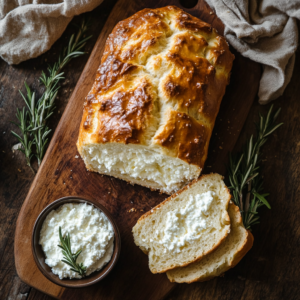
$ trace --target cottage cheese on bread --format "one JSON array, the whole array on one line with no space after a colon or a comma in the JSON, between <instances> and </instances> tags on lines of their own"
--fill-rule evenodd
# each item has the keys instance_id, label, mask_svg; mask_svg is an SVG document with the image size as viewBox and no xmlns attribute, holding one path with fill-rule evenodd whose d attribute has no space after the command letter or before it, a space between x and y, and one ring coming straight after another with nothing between
<instances>
[{"instance_id":1,"label":"cottage cheese on bread","mask_svg":"<svg viewBox=\"0 0 300 300\"><path fill-rule=\"evenodd\" d=\"M219 247L230 232L230 221L227 210L231 196L220 175L216 174L204 175L164 201L141 217L133 228L133 233L135 244L140 247L143 252L148 254L150 271L154 273L161 273L178 267L182 267L201 259Z\"/></svg>"}]
</instances>

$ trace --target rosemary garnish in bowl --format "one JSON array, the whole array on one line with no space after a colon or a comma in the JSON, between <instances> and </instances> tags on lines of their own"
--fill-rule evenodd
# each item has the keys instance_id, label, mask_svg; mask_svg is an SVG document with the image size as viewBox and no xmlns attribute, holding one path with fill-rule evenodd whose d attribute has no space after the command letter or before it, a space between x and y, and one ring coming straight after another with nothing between
<instances>
[{"instance_id":1,"label":"rosemary garnish in bowl","mask_svg":"<svg viewBox=\"0 0 300 300\"><path fill-rule=\"evenodd\" d=\"M64 259L62 260L61 261L67 264L72 268L69 269L77 273L82 277L84 277L87 269L83 264L84 263L78 264L76 261L78 257L82 251L81 249L76 252L77 253L72 253L71 248L70 238L70 234L68 232L63 238L61 231L61 227L59 227L59 236L61 244L62 245L58 245L62 250L63 256L64 254Z\"/></svg>"},{"instance_id":2,"label":"rosemary garnish in bowl","mask_svg":"<svg viewBox=\"0 0 300 300\"><path fill-rule=\"evenodd\" d=\"M239 207L245 228L251 230L251 226L259 223L259 218L257 209L262 206L267 206L270 210L271 206L265 198L270 194L266 193L262 193L262 187L263 183L262 178L259 172L260 152L261 147L266 143L268 136L284 123L276 124L275 122L280 112L280 108L274 113L272 113L273 107L272 104L266 116L260 115L260 120L257 126L257 136L255 137L251 136L249 140L244 147L244 150L240 153L234 156L230 154L229 167L228 165L229 180L231 185L229 188L233 195L233 202Z\"/></svg>"},{"instance_id":3,"label":"rosemary garnish in bowl","mask_svg":"<svg viewBox=\"0 0 300 300\"><path fill-rule=\"evenodd\" d=\"M19 135L12 130L12 133L19 141L22 146L17 149L23 152L26 158L27 165L34 171L31 165L32 156L35 156L38 161L38 165L40 165L44 156L47 147L49 134L52 130L47 125L49 117L53 114L55 101L59 88L58 84L63 78L64 73L60 71L74 58L86 54L82 50L88 40L92 36L85 37L85 34L89 26L89 22L83 19L76 35L72 35L67 46L62 51L56 63L52 66L48 66L48 76L43 70L39 81L46 87L40 99L36 99L35 91L33 93L25 81L24 85L25 85L27 93L26 97L20 90L20 93L24 100L27 107L25 107L20 112L17 108L17 118L20 124L16 124L21 130L21 135Z\"/></svg>"}]
</instances>

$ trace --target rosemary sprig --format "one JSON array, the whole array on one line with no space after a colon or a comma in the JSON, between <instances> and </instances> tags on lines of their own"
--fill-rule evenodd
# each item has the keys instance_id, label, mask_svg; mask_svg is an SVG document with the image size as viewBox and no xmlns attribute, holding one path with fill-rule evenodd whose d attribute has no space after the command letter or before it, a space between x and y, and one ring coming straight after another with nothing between
<instances>
[{"instance_id":1,"label":"rosemary sprig","mask_svg":"<svg viewBox=\"0 0 300 300\"><path fill-rule=\"evenodd\" d=\"M241 153L234 156L230 154L230 160L228 168L229 178L231 186L229 187L232 191L234 203L239 207L245 228L251 230L251 226L259 223L259 218L257 209L262 206L267 206L270 210L271 206L265 198L270 194L262 193L262 187L263 183L262 178L259 173L260 150L267 140L268 136L281 126L284 123L274 124L280 112L280 108L274 113L272 113L273 107L272 104L266 116L260 115L260 120L258 124L256 124L257 128L257 136L255 137L251 136L249 140L244 147L244 151Z\"/></svg>"},{"instance_id":2,"label":"rosemary sprig","mask_svg":"<svg viewBox=\"0 0 300 300\"><path fill-rule=\"evenodd\" d=\"M59 227L59 236L61 245L57 245L62 249L63 256L64 254L64 259L62 260L61 261L67 264L72 268L69 269L77 273L82 277L84 277L87 269L83 264L83 263L78 264L76 261L78 257L82 251L81 249L74 253L71 252L71 249L70 236L68 232L63 238L61 231L61 227Z\"/></svg>"},{"instance_id":3,"label":"rosemary sprig","mask_svg":"<svg viewBox=\"0 0 300 300\"><path fill-rule=\"evenodd\" d=\"M23 149L20 149L26 156L27 165L31 166L32 153L35 155L38 161L38 165L40 165L46 150L48 142L48 138L51 131L47 124L49 117L52 115L55 108L55 101L59 88L58 83L64 79L62 69L74 58L86 54L82 50L88 40L92 36L84 37L84 36L90 25L89 22L84 19L80 25L76 36L73 34L70 39L68 45L62 51L56 63L48 68L48 77L43 70L39 81L46 87L41 97L36 101L35 92L32 92L26 82L24 84L28 95L24 96L20 90L20 92L27 106L27 110L23 110L24 117L21 121L17 114L20 124L16 124L21 128L22 133L20 137L14 132L11 133L21 142ZM35 145L35 151L32 152L32 145Z\"/></svg>"},{"instance_id":4,"label":"rosemary sprig","mask_svg":"<svg viewBox=\"0 0 300 300\"><path fill-rule=\"evenodd\" d=\"M12 122L20 128L21 132L21 136L16 133L13 131L10 132L18 139L22 146L22 148L18 148L25 156L27 164L35 174L30 162L33 155L32 150L33 141L29 139L29 132L27 127L28 119L28 111L25 110L25 107L22 108L24 109L20 112L18 108L16 116L20 123L19 124Z\"/></svg>"}]
</instances>

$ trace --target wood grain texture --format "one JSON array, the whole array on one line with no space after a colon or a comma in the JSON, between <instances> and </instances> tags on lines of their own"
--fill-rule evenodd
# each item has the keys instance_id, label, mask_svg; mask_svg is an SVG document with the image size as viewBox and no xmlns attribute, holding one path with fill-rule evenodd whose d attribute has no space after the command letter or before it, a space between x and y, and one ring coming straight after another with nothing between
<instances>
[{"instance_id":1,"label":"wood grain texture","mask_svg":"<svg viewBox=\"0 0 300 300\"><path fill-rule=\"evenodd\" d=\"M92 299L96 297L100 299L161 299L174 288L175 284L170 284L164 274L154 275L150 273L147 263L147 257L134 245L131 231L132 227L141 214L162 201L166 196L138 186L131 186L122 181L98 174L87 172L81 159L77 159L76 143L84 98L87 94L94 80L107 36L118 21L127 17L145 7L159 7L169 4L178 4L176 0L172 1L132 1L129 6L127 0L120 0L114 8L100 35L92 53L72 95L47 151L45 158L32 185L20 212L16 227L15 244L15 258L18 275L26 283L52 296L63 299ZM116 220L120 230L122 242L122 250L120 259L114 271L104 280L95 286L78 290L65 289L55 285L44 278L35 265L33 259L30 246L32 228L35 220L42 209L56 199L68 195L81 196L95 199L105 206L112 213ZM233 149L240 131L247 116L257 91L260 74L260 66L236 54L236 59L232 73L231 83L223 100L210 147L211 151L207 163L206 172L216 171L224 174L224 164L228 151ZM190 13L210 23L222 33L222 25L204 2L200 1L194 9L186 10ZM137 208L137 212L129 213L131 207Z\"/></svg>"}]
</instances>

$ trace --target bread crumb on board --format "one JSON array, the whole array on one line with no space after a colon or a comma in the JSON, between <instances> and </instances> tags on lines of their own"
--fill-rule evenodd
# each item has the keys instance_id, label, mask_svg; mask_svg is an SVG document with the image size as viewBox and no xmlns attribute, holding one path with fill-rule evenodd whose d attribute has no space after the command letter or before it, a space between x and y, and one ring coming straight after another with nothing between
<instances>
[{"instance_id":1,"label":"bread crumb on board","mask_svg":"<svg viewBox=\"0 0 300 300\"><path fill-rule=\"evenodd\" d=\"M132 208L129 210L127 211L131 213L131 212L135 212L138 211L134 208Z\"/></svg>"}]
</instances>

